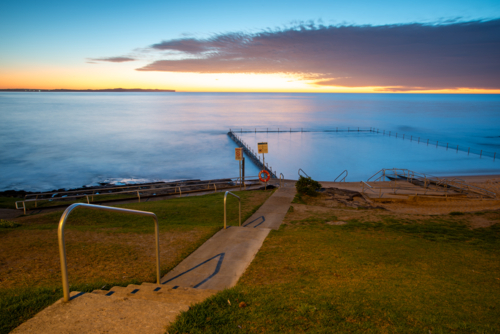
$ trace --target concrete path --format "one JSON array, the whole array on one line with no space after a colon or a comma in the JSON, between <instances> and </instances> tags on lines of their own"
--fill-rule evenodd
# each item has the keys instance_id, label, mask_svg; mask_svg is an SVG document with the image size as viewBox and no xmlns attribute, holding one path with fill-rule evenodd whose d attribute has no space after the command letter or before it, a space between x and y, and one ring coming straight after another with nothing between
<instances>
[{"instance_id":1,"label":"concrete path","mask_svg":"<svg viewBox=\"0 0 500 334\"><path fill-rule=\"evenodd\" d=\"M295 187L287 184L287 186L280 188L248 219L242 224L243 227L250 228L266 228L278 230L285 216L296 193Z\"/></svg>"},{"instance_id":2,"label":"concrete path","mask_svg":"<svg viewBox=\"0 0 500 334\"><path fill-rule=\"evenodd\" d=\"M279 229L295 195L295 187L288 186L279 189L248 219L239 227L230 227L217 233L183 261L174 269L161 279L162 284L166 284L183 287L221 290L234 286L254 258L271 229Z\"/></svg>"}]
</instances>

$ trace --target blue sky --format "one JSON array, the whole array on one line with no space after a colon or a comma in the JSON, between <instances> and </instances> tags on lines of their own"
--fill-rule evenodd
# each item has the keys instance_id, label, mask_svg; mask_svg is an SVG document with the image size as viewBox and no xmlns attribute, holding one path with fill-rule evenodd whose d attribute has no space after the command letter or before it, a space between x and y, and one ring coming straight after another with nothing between
<instances>
[{"instance_id":1,"label":"blue sky","mask_svg":"<svg viewBox=\"0 0 500 334\"><path fill-rule=\"evenodd\" d=\"M500 1L482 0L474 1L253 1L249 3L229 1L151 1L147 2L127 1L89 1L85 2L37 1L4 2L0 19L0 74L4 72L8 78L13 78L16 70L23 71L28 69L52 68L78 74L90 58L110 57L131 55L136 51L164 41L189 38L200 40L223 34L240 33L250 34L302 25L312 21L317 25L333 26L346 25L380 25L414 23L432 24L437 22L487 20L500 18ZM123 65L123 72L146 65ZM1 87L6 88L10 84L0 79ZM109 68L110 77L117 69L119 64L113 69ZM29 79L29 75L24 72L18 76ZM66 84L62 76L60 86ZM84 81L92 80L88 77Z\"/></svg>"}]
</instances>

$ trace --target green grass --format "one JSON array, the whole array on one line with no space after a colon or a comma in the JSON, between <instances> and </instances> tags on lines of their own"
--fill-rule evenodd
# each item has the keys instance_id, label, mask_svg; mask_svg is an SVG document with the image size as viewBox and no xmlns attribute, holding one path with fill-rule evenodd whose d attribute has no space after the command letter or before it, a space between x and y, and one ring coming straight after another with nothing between
<instances>
[{"instance_id":1,"label":"green grass","mask_svg":"<svg viewBox=\"0 0 500 334\"><path fill-rule=\"evenodd\" d=\"M500 326L500 226L471 230L461 224L437 217L418 223L411 220L399 221L386 214L382 222L363 223L351 219L347 225L333 226L324 224L330 219L312 218L293 222L277 231L272 231L253 262L235 287L224 291L183 313L169 329L169 333L273 333L278 332L301 333L363 332L436 333L499 333ZM238 306L243 300L249 306L242 308Z\"/></svg>"},{"instance_id":2,"label":"green grass","mask_svg":"<svg viewBox=\"0 0 500 334\"><path fill-rule=\"evenodd\" d=\"M384 217L383 222L361 222L355 219L349 220L349 224L340 227L345 230L364 230L376 232L379 231L393 231L433 241L440 241L445 242L458 241L484 247L495 249L500 249L500 224L496 224L488 228L483 228L471 229L463 222L458 222L453 220L439 219L441 218L434 219L422 220L417 223L410 220L397 220L390 217Z\"/></svg>"},{"instance_id":3,"label":"green grass","mask_svg":"<svg viewBox=\"0 0 500 334\"><path fill-rule=\"evenodd\" d=\"M294 199L292 200L292 204L306 204L306 203L302 197L302 195L298 193L294 196Z\"/></svg>"},{"instance_id":4,"label":"green grass","mask_svg":"<svg viewBox=\"0 0 500 334\"><path fill-rule=\"evenodd\" d=\"M161 232L182 232L194 230L203 231L203 236L195 241L184 244L177 258L172 260L168 266L162 266L162 275L169 271L215 233L223 227L223 192L201 196L186 197L164 201L125 204L120 207L153 212L157 215ZM28 286L0 289L0 333L7 333L62 296L59 276L53 274L40 286ZM132 215L118 214L79 208L72 213L66 225L66 230L98 232L109 234L123 233L154 234L154 224L151 218ZM15 252L23 252L28 256L35 257L45 252L46 247L55 247L57 225L62 212L54 212L49 214L28 216L17 220L22 225L15 228L0 228L0 237L8 237L8 233L29 234L45 231L54 237L46 242L37 241L33 244L18 244L19 250L9 250ZM108 264L117 256L135 256L127 246L101 244L67 243L68 257L71 253L84 254L85 259L93 263L78 262L78 267L95 266L104 262ZM116 285L124 286L134 283L143 283L129 278L112 281L97 280L90 277L76 277L70 273L71 282L77 282L69 287L71 291L91 291L106 285L108 289ZM242 221L251 216L273 191L265 192L235 192L242 200ZM227 208L228 225L238 225L238 204L236 199L228 198ZM144 274L154 279L154 269ZM0 283L9 277L0 277ZM0 266L4 265L0 256ZM84 284L79 282L89 282Z\"/></svg>"},{"instance_id":5,"label":"green grass","mask_svg":"<svg viewBox=\"0 0 500 334\"><path fill-rule=\"evenodd\" d=\"M21 226L20 224L15 222L2 219L0 219L0 228L11 229L11 228L15 228Z\"/></svg>"},{"instance_id":6,"label":"green grass","mask_svg":"<svg viewBox=\"0 0 500 334\"><path fill-rule=\"evenodd\" d=\"M116 206L119 207L152 212L156 214L159 221L160 231L185 230L195 227L223 226L223 192L201 196L184 197L163 201L132 203ZM154 224L152 218L121 213L116 213L78 208L70 216L66 224L66 228L82 231L94 231L98 228L111 232L130 233L154 233ZM21 229L56 229L62 213L58 211L41 216L33 215L30 219L24 220ZM232 197L227 199L227 207L228 225L238 225L238 201ZM257 208L246 208L245 204L252 195L252 192L243 192L233 192L242 198L242 210L248 210L242 213L242 221L249 217Z\"/></svg>"},{"instance_id":7,"label":"green grass","mask_svg":"<svg viewBox=\"0 0 500 334\"><path fill-rule=\"evenodd\" d=\"M0 197L0 208L11 209L15 209L15 202L23 200L22 198L6 197Z\"/></svg>"}]
</instances>

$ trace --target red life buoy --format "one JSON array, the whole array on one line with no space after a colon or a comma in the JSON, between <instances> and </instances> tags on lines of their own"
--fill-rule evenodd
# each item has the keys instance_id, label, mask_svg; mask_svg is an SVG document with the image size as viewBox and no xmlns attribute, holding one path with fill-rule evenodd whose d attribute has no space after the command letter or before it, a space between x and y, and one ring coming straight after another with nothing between
<instances>
[{"instance_id":1,"label":"red life buoy","mask_svg":"<svg viewBox=\"0 0 500 334\"><path fill-rule=\"evenodd\" d=\"M259 177L260 181L264 182L268 182L270 179L270 174L267 170L263 170L259 172ZM264 173L267 177L264 180Z\"/></svg>"}]
</instances>

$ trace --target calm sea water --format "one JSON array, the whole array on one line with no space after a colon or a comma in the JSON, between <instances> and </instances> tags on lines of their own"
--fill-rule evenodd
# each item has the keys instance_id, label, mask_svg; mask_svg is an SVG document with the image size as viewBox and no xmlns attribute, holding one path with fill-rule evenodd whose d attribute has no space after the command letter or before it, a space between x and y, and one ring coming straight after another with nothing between
<instances>
[{"instance_id":1,"label":"calm sea water","mask_svg":"<svg viewBox=\"0 0 500 334\"><path fill-rule=\"evenodd\" d=\"M226 134L229 129L289 129L326 130L338 128L376 128L416 137L427 138L500 153L500 95L332 94L138 93L0 93L0 190L17 189L41 191L63 188L72 188L104 182L137 182L158 180L223 178L238 176L238 162L234 160L234 144ZM297 171L300 167L316 180L332 180L346 168L349 173L347 181L365 180L382 168L405 168L436 175L500 174L500 160L425 145L372 133L355 133L308 132L304 133L244 133L240 136L256 149L256 142L267 141L270 147L266 162L287 178L297 178ZM247 162L247 175L257 175L258 169Z\"/></svg>"}]
</instances>

